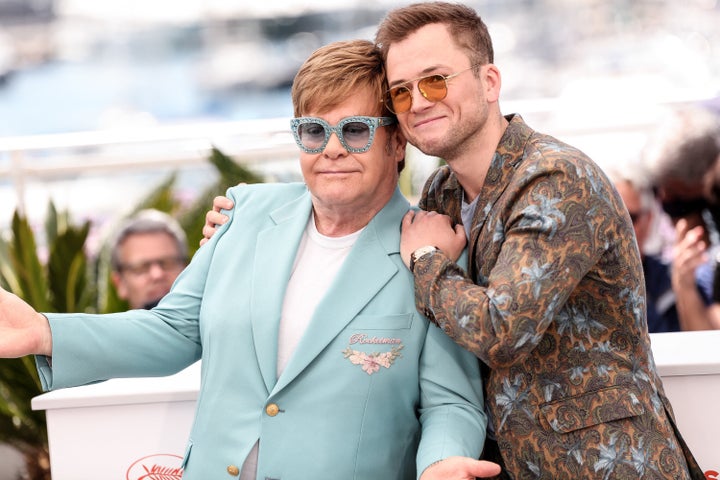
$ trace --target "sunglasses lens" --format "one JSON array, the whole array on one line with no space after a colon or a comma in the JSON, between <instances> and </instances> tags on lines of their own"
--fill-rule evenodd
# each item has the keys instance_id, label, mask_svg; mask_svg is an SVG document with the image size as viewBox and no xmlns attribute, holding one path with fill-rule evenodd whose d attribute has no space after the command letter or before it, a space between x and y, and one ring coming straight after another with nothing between
<instances>
[{"instance_id":1,"label":"sunglasses lens","mask_svg":"<svg viewBox=\"0 0 720 480\"><path fill-rule=\"evenodd\" d=\"M370 127L368 124L361 122L348 122L342 126L342 135L345 142L349 147L356 149L365 149L368 145L370 137Z\"/></svg>"},{"instance_id":2,"label":"sunglasses lens","mask_svg":"<svg viewBox=\"0 0 720 480\"><path fill-rule=\"evenodd\" d=\"M391 111L397 114L406 112L410 109L412 102L412 97L410 88L403 86L390 89L388 93L389 100L388 105Z\"/></svg>"},{"instance_id":3,"label":"sunglasses lens","mask_svg":"<svg viewBox=\"0 0 720 480\"><path fill-rule=\"evenodd\" d=\"M298 126L298 135L304 147L310 150L318 149L323 145L326 136L325 127L319 123L313 122L305 123Z\"/></svg>"},{"instance_id":4,"label":"sunglasses lens","mask_svg":"<svg viewBox=\"0 0 720 480\"><path fill-rule=\"evenodd\" d=\"M447 86L445 77L441 75L432 75L421 79L418 83L418 87L422 95L428 100L433 102L437 102L445 98L447 94Z\"/></svg>"}]
</instances>

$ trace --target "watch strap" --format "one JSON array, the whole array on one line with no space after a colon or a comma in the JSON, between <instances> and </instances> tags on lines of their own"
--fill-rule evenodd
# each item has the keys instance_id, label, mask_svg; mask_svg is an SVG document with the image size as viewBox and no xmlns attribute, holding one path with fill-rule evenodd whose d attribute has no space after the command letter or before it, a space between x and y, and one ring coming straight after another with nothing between
<instances>
[{"instance_id":1,"label":"watch strap","mask_svg":"<svg viewBox=\"0 0 720 480\"><path fill-rule=\"evenodd\" d=\"M411 253L410 258L410 262L409 267L410 271L414 273L414 268L417 260L426 255L434 252L440 249L434 246L429 245L427 246L420 247Z\"/></svg>"}]
</instances>

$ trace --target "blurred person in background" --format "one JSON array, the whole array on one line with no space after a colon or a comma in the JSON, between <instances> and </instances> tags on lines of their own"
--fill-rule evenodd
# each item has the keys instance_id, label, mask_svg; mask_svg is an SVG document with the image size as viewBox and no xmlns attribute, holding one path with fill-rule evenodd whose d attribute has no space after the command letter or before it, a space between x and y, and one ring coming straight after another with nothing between
<instances>
[{"instance_id":1,"label":"blurred person in background","mask_svg":"<svg viewBox=\"0 0 720 480\"><path fill-rule=\"evenodd\" d=\"M716 226L720 224L720 155L717 161L705 176L704 180L705 184L705 192L708 199L711 214ZM716 329L720 329L720 249L716 249L711 258L712 263L714 263L714 271L711 296L712 300L709 318L710 328ZM718 113L720 116L720 109Z\"/></svg>"},{"instance_id":2,"label":"blurred person in background","mask_svg":"<svg viewBox=\"0 0 720 480\"><path fill-rule=\"evenodd\" d=\"M652 235L656 234L656 202L652 189L640 175L634 175L638 170L633 170L631 166L623 165L623 169L616 168L608 170L608 174L621 197L627 209L632 222L641 256L646 289L647 320L648 332L655 333L677 331L681 330L676 303L676 292L674 292L671 277L671 265L663 259L661 252L655 252L649 251L648 244ZM692 288L690 294L699 296L698 288Z\"/></svg>"},{"instance_id":3,"label":"blurred person in background","mask_svg":"<svg viewBox=\"0 0 720 480\"><path fill-rule=\"evenodd\" d=\"M715 304L720 302L720 296L713 298L713 280L716 270L718 210L719 205L712 203L712 198L709 194L708 182L720 156L720 118L708 109L700 106L684 106L672 110L649 136L642 153L643 163L662 209L668 216L674 228L674 238L671 250L672 280L682 330L706 330L720 327L720 307ZM698 288L700 295L676 295L680 291L691 292Z\"/></svg>"},{"instance_id":4,"label":"blurred person in background","mask_svg":"<svg viewBox=\"0 0 720 480\"><path fill-rule=\"evenodd\" d=\"M173 283L187 263L188 247L185 233L177 221L166 213L151 208L139 212L124 222L114 239L111 249L111 279L119 298L125 300L132 309L149 309L155 306L164 295L168 293Z\"/></svg>"}]
</instances>

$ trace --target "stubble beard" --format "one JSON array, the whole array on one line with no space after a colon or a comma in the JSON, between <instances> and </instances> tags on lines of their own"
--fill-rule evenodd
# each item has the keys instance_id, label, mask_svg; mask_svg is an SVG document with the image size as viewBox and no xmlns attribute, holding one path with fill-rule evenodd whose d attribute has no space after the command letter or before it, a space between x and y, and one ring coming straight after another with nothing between
<instances>
[{"instance_id":1,"label":"stubble beard","mask_svg":"<svg viewBox=\"0 0 720 480\"><path fill-rule=\"evenodd\" d=\"M465 155L472 144L476 143L474 140L481 135L488 121L489 115L489 109L487 103L483 102L479 108L479 111L474 112L471 119L467 119L463 122L455 122L448 127L445 134L430 140L423 140L416 135L409 135L410 143L427 155L441 158L448 163L455 159Z\"/></svg>"},{"instance_id":2,"label":"stubble beard","mask_svg":"<svg viewBox=\"0 0 720 480\"><path fill-rule=\"evenodd\" d=\"M466 125L462 128L451 128L447 134L440 137L424 141L416 136L414 136L412 144L426 155L437 157L443 159L448 163L464 154L472 138L482 129L481 125L474 124L472 125Z\"/></svg>"}]
</instances>

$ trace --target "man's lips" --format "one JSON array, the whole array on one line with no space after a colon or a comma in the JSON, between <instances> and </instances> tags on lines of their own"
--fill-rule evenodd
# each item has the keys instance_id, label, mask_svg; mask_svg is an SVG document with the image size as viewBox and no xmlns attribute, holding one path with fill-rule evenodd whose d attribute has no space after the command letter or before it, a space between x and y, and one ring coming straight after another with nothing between
<instances>
[{"instance_id":1,"label":"man's lips","mask_svg":"<svg viewBox=\"0 0 720 480\"><path fill-rule=\"evenodd\" d=\"M443 118L442 116L435 116L437 117L433 117L420 120L416 121L413 126L416 128L428 125L437 121Z\"/></svg>"},{"instance_id":2,"label":"man's lips","mask_svg":"<svg viewBox=\"0 0 720 480\"><path fill-rule=\"evenodd\" d=\"M330 175L343 175L355 173L358 172L355 170L322 170L317 172L319 173L317 174Z\"/></svg>"}]
</instances>

